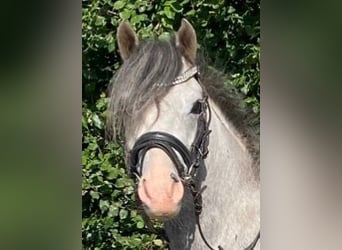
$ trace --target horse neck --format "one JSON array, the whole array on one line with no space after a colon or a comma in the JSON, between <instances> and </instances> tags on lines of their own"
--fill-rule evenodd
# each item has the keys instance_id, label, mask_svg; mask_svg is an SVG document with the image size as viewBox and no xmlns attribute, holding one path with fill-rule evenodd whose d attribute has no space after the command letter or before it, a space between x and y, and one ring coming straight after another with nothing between
<instances>
[{"instance_id":1,"label":"horse neck","mask_svg":"<svg viewBox=\"0 0 342 250\"><path fill-rule=\"evenodd\" d=\"M212 118L210 128L212 131L210 135L209 152L206 162L206 168L205 172L202 176L201 186L206 188L203 192L203 212L201 222L207 228L206 232L209 238L213 242L218 242L222 244L227 244L225 249L243 249L239 246L246 246L250 244L257 234L260 228L260 198L259 183L254 175L253 166L253 159L239 134L229 120L228 121L215 103L211 101ZM221 221L220 218L226 218Z\"/></svg>"},{"instance_id":2,"label":"horse neck","mask_svg":"<svg viewBox=\"0 0 342 250\"><path fill-rule=\"evenodd\" d=\"M210 135L209 152L207 163L207 167L208 175L217 175L219 180L223 181L230 186L232 192L235 189L239 190L243 187L249 186L258 188L259 184L254 175L253 166L253 158L249 152L244 140L240 135L231 122L225 118L225 116L214 102L210 99L210 105L212 114L212 118L210 128L212 131Z\"/></svg>"}]
</instances>

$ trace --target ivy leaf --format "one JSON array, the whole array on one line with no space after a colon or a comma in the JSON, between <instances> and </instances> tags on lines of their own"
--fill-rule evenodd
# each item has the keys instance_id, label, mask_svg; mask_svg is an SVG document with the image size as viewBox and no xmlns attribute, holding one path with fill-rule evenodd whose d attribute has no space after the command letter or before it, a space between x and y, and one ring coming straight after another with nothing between
<instances>
[{"instance_id":1,"label":"ivy leaf","mask_svg":"<svg viewBox=\"0 0 342 250\"><path fill-rule=\"evenodd\" d=\"M119 209L115 206L111 206L109 207L108 216L112 218L118 215L119 211Z\"/></svg>"},{"instance_id":2,"label":"ivy leaf","mask_svg":"<svg viewBox=\"0 0 342 250\"><path fill-rule=\"evenodd\" d=\"M94 124L97 128L102 129L103 127L103 122L102 122L97 114L93 114L92 121L93 119Z\"/></svg>"},{"instance_id":3,"label":"ivy leaf","mask_svg":"<svg viewBox=\"0 0 342 250\"><path fill-rule=\"evenodd\" d=\"M235 12L236 11L234 7L233 6L229 6L228 13L229 14L231 14Z\"/></svg>"},{"instance_id":4,"label":"ivy leaf","mask_svg":"<svg viewBox=\"0 0 342 250\"><path fill-rule=\"evenodd\" d=\"M94 199L99 199L99 193L95 191L90 191L90 196Z\"/></svg>"},{"instance_id":5,"label":"ivy leaf","mask_svg":"<svg viewBox=\"0 0 342 250\"><path fill-rule=\"evenodd\" d=\"M101 211L104 212L108 210L109 206L109 201L105 200L100 200L99 205Z\"/></svg>"},{"instance_id":6,"label":"ivy leaf","mask_svg":"<svg viewBox=\"0 0 342 250\"><path fill-rule=\"evenodd\" d=\"M118 170L119 169L113 168L109 171L109 175L107 177L108 180L116 179L117 178L119 173Z\"/></svg>"},{"instance_id":7,"label":"ivy leaf","mask_svg":"<svg viewBox=\"0 0 342 250\"><path fill-rule=\"evenodd\" d=\"M153 240L154 245L161 247L163 244L162 240L158 239L154 239L156 240Z\"/></svg>"},{"instance_id":8,"label":"ivy leaf","mask_svg":"<svg viewBox=\"0 0 342 250\"><path fill-rule=\"evenodd\" d=\"M124 10L124 11L120 13L120 17L125 20L125 19L129 19L131 17L132 11L127 9Z\"/></svg>"},{"instance_id":9,"label":"ivy leaf","mask_svg":"<svg viewBox=\"0 0 342 250\"><path fill-rule=\"evenodd\" d=\"M158 38L161 40L167 41L170 40L171 35L170 34L169 32L163 32Z\"/></svg>"},{"instance_id":10,"label":"ivy leaf","mask_svg":"<svg viewBox=\"0 0 342 250\"><path fill-rule=\"evenodd\" d=\"M174 17L174 12L171 11L170 7L165 7L164 12L166 16L170 19L173 19Z\"/></svg>"},{"instance_id":11,"label":"ivy leaf","mask_svg":"<svg viewBox=\"0 0 342 250\"><path fill-rule=\"evenodd\" d=\"M95 142L96 143L93 142L89 144L88 148L92 151L96 150L98 147L97 143Z\"/></svg>"},{"instance_id":12,"label":"ivy leaf","mask_svg":"<svg viewBox=\"0 0 342 250\"><path fill-rule=\"evenodd\" d=\"M115 8L113 9L120 10L125 6L125 2L121 1L116 1L113 6Z\"/></svg>"},{"instance_id":13,"label":"ivy leaf","mask_svg":"<svg viewBox=\"0 0 342 250\"><path fill-rule=\"evenodd\" d=\"M190 16L188 17L193 16L196 14L196 11L193 9L192 9L186 13L186 16Z\"/></svg>"},{"instance_id":14,"label":"ivy leaf","mask_svg":"<svg viewBox=\"0 0 342 250\"><path fill-rule=\"evenodd\" d=\"M102 108L106 107L107 101L105 97L101 95L101 96L99 100L98 100L96 104L96 108L99 110L104 109ZM109 43L109 46L113 44L114 47L115 45L115 44L114 40L112 36L108 36L110 37L107 39Z\"/></svg>"},{"instance_id":15,"label":"ivy leaf","mask_svg":"<svg viewBox=\"0 0 342 250\"><path fill-rule=\"evenodd\" d=\"M84 128L88 128L87 120L83 115L82 117L82 127Z\"/></svg>"},{"instance_id":16,"label":"ivy leaf","mask_svg":"<svg viewBox=\"0 0 342 250\"><path fill-rule=\"evenodd\" d=\"M133 238L131 242L132 245L136 247L140 247L138 246L140 245L142 240L139 238Z\"/></svg>"},{"instance_id":17,"label":"ivy leaf","mask_svg":"<svg viewBox=\"0 0 342 250\"><path fill-rule=\"evenodd\" d=\"M121 209L119 213L119 216L122 221L124 219L127 218L128 214L128 211L124 209Z\"/></svg>"},{"instance_id":18,"label":"ivy leaf","mask_svg":"<svg viewBox=\"0 0 342 250\"><path fill-rule=\"evenodd\" d=\"M144 222L140 221L137 223L137 228L140 229L144 228Z\"/></svg>"},{"instance_id":19,"label":"ivy leaf","mask_svg":"<svg viewBox=\"0 0 342 250\"><path fill-rule=\"evenodd\" d=\"M122 188L126 186L126 179L122 178L121 178L117 179L117 180L115 184L115 187L120 188Z\"/></svg>"},{"instance_id":20,"label":"ivy leaf","mask_svg":"<svg viewBox=\"0 0 342 250\"><path fill-rule=\"evenodd\" d=\"M101 16L97 16L95 23L96 26L104 26L106 23L105 18Z\"/></svg>"}]
</instances>

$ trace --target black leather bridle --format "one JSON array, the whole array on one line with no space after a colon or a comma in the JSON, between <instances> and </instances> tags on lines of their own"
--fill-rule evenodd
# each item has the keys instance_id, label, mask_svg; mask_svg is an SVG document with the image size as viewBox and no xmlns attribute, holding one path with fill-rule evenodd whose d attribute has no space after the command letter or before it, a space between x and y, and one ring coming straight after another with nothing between
<instances>
[{"instance_id":1,"label":"black leather bridle","mask_svg":"<svg viewBox=\"0 0 342 250\"><path fill-rule=\"evenodd\" d=\"M210 133L209 126L211 118L211 114L208 100L208 96L204 94L202 99L198 100L197 101L200 106L195 137L190 149L189 149L176 137L168 133L159 131L151 132L147 132L138 138L129 154L128 161L130 173L138 177L142 175L143 162L147 151L152 148L158 148L162 150L170 157L177 169L179 175L182 180L190 183L194 177L197 169L200 165L204 164L204 160L208 154L209 136ZM199 82L199 73L197 67L192 67L177 78L169 85L173 86L185 82L194 76ZM178 158L176 151L180 155L183 161Z\"/></svg>"},{"instance_id":2,"label":"black leather bridle","mask_svg":"<svg viewBox=\"0 0 342 250\"><path fill-rule=\"evenodd\" d=\"M203 240L209 249L214 250L206 240L202 231L199 221L199 216L202 210L202 204L201 191L195 185L194 179L198 169L201 166L205 167L204 159L206 158L208 154L209 136L211 131L209 127L211 119L211 110L208 101L208 96L203 89L203 97L197 101L200 106L199 108L196 134L193 142L189 150L178 138L168 133L159 131L148 132L140 136L127 156L126 162L129 164L130 175L139 178L142 176L143 163L147 151L153 148L158 148L164 151L170 158L176 167L178 172L178 174L182 181L190 190L194 199L195 212L196 216L196 222ZM161 83L159 86L164 86L169 85L174 86L185 82L193 77L201 84L199 74L198 68L195 66L186 71L175 79L172 83L168 84ZM253 249L260 235L260 232L255 240L245 249ZM182 157L182 162L178 157L177 153ZM223 250L222 246L218 246L218 249ZM167 239L166 235L162 236Z\"/></svg>"}]
</instances>

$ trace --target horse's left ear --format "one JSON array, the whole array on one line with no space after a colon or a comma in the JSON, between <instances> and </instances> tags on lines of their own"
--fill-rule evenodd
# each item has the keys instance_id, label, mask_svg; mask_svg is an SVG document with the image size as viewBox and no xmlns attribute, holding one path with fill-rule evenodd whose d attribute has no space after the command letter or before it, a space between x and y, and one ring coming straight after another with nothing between
<instances>
[{"instance_id":1,"label":"horse's left ear","mask_svg":"<svg viewBox=\"0 0 342 250\"><path fill-rule=\"evenodd\" d=\"M190 22L183 18L179 29L176 34L176 46L180 48L183 55L186 59L190 60L190 62L194 63L196 58L197 44L196 32L195 31L193 27L190 23Z\"/></svg>"},{"instance_id":2,"label":"horse's left ear","mask_svg":"<svg viewBox=\"0 0 342 250\"><path fill-rule=\"evenodd\" d=\"M127 60L129 57L131 55L138 45L139 41L137 36L133 29L131 27L128 21L127 22L126 20L121 22L117 30L117 40L120 54L123 60Z\"/></svg>"}]
</instances>

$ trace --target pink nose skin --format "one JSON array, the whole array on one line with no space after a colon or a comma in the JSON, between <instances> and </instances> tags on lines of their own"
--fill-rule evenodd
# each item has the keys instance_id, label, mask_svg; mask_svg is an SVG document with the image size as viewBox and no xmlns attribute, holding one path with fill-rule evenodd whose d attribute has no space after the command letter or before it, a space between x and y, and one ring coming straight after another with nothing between
<instances>
[{"instance_id":1,"label":"pink nose skin","mask_svg":"<svg viewBox=\"0 0 342 250\"><path fill-rule=\"evenodd\" d=\"M178 176L174 174L174 169L172 163L167 157L163 151L162 155L159 151L149 162L148 166L144 166L145 170L140 180L138 188L138 194L140 199L144 205L145 211L149 217L162 220L167 220L173 218L179 213L181 201L183 197L184 191L183 185ZM159 164L164 163L164 166Z\"/></svg>"},{"instance_id":2,"label":"pink nose skin","mask_svg":"<svg viewBox=\"0 0 342 250\"><path fill-rule=\"evenodd\" d=\"M179 181L177 182L170 177L170 175L166 178L157 180L142 178L140 181L138 189L138 193L140 200L144 203L145 210L149 217L164 220L170 219L174 217L179 213L180 207L180 203L184 193L184 189L182 183Z\"/></svg>"}]
</instances>

